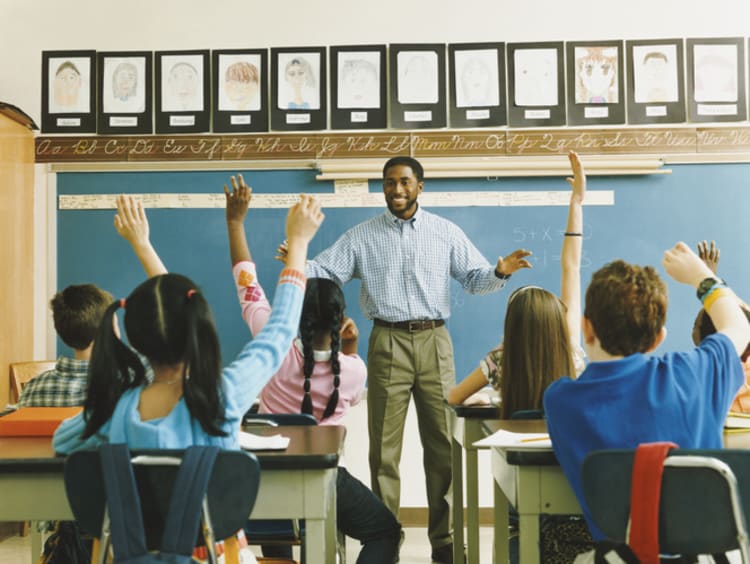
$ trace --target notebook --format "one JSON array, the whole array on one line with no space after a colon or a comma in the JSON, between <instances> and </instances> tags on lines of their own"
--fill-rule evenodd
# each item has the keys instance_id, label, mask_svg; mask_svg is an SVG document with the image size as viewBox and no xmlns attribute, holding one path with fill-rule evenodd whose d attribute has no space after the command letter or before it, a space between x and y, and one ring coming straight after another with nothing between
<instances>
[{"instance_id":1,"label":"notebook","mask_svg":"<svg viewBox=\"0 0 750 564\"><path fill-rule=\"evenodd\" d=\"M0 436L51 436L63 420L76 415L81 411L83 407L22 407L0 418Z\"/></svg>"}]
</instances>

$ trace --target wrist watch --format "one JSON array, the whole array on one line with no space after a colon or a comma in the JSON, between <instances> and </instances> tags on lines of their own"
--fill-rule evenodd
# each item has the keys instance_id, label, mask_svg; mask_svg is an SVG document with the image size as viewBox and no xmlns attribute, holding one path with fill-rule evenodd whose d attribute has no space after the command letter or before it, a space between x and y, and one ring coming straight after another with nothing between
<instances>
[{"instance_id":1,"label":"wrist watch","mask_svg":"<svg viewBox=\"0 0 750 564\"><path fill-rule=\"evenodd\" d=\"M499 279L504 280L508 280L511 276L511 274L504 274L498 271L497 267L494 271L495 276Z\"/></svg>"},{"instance_id":2,"label":"wrist watch","mask_svg":"<svg viewBox=\"0 0 750 564\"><path fill-rule=\"evenodd\" d=\"M696 294L698 299L702 301L704 297L712 288L718 284L721 285L726 285L721 279L714 277L707 277L700 282L697 288Z\"/></svg>"}]
</instances>

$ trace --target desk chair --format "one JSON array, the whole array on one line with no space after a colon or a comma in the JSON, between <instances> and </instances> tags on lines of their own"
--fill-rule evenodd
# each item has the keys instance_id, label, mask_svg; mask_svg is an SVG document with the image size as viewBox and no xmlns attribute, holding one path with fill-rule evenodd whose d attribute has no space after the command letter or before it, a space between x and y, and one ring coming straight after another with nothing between
<instances>
[{"instance_id":1,"label":"desk chair","mask_svg":"<svg viewBox=\"0 0 750 564\"><path fill-rule=\"evenodd\" d=\"M299 521L295 519L269 520L249 520L245 527L245 533L249 543L253 545L261 545L265 554L289 558L291 551L291 547L301 545L302 541L302 533ZM277 427L287 425L317 425L317 421L312 415L303 413L275 414L262 414L252 409L244 415L242 423L244 427L260 426L265 427ZM294 560L286 560L286 562L294 562Z\"/></svg>"},{"instance_id":2,"label":"desk chair","mask_svg":"<svg viewBox=\"0 0 750 564\"><path fill-rule=\"evenodd\" d=\"M30 361L10 363L9 367L10 379L11 403L16 403L20 396L24 386L32 379L42 373L53 369L56 365L56 361L52 360L46 361Z\"/></svg>"},{"instance_id":3,"label":"desk chair","mask_svg":"<svg viewBox=\"0 0 750 564\"><path fill-rule=\"evenodd\" d=\"M677 554L717 554L740 548L745 563L750 562L750 553L745 522L745 513L750 507L750 450L699 450L677 449L671 451L664 462L659 513L659 548L662 553ZM635 450L604 450L592 452L585 458L582 469L583 493L594 522L611 541L626 543L628 522L630 515L631 478Z\"/></svg>"},{"instance_id":4,"label":"desk chair","mask_svg":"<svg viewBox=\"0 0 750 564\"><path fill-rule=\"evenodd\" d=\"M220 451L214 463L206 492L209 520L216 539L229 538L243 527L256 500L260 477L260 465L255 455L242 451ZM145 451L139 454L147 455L133 458L134 471L142 508L147 548L158 549L162 537L164 522L169 506L170 497L179 465L179 458L184 451ZM65 461L64 478L67 497L75 519L86 533L101 538L104 518L106 501L104 481L98 450L86 450L72 453ZM106 552L106 548L103 542L99 549L100 563ZM203 544L201 534L196 546ZM171 457L171 462L166 462L164 457Z\"/></svg>"}]
</instances>

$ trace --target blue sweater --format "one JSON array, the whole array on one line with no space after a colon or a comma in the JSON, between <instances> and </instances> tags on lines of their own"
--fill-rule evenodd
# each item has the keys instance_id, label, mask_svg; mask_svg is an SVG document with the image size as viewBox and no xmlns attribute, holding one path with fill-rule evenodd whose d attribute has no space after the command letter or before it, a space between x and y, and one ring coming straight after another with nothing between
<instances>
[{"instance_id":1,"label":"blue sweater","mask_svg":"<svg viewBox=\"0 0 750 564\"><path fill-rule=\"evenodd\" d=\"M262 388L275 373L287 353L298 328L304 291L298 284L282 282L278 285L270 318L261 332L241 350L238 357L222 371L222 382L225 407L225 421L221 428L228 434L224 438L207 434L198 421L192 417L183 398L179 400L170 413L164 417L145 421L140 420L138 409L142 387L127 390L120 398L110 419L92 436L83 441L80 437L85 425L82 413L63 422L53 435L53 447L56 452L65 454L78 449L95 447L104 442L126 443L133 449L182 449L192 445L215 445L225 449L239 449L238 436L242 416L249 409Z\"/></svg>"},{"instance_id":2,"label":"blue sweater","mask_svg":"<svg viewBox=\"0 0 750 564\"><path fill-rule=\"evenodd\" d=\"M556 456L583 510L591 533L596 541L605 537L593 523L584 499L580 472L585 455L594 450L621 448L634 448L643 442L671 441L683 448L722 449L722 429L730 404L744 380L743 371L732 341L721 333L705 338L699 347L684 353L669 353L659 356L632 355L619 360L590 363L577 380L563 378L551 384L543 397L548 429Z\"/></svg>"}]
</instances>

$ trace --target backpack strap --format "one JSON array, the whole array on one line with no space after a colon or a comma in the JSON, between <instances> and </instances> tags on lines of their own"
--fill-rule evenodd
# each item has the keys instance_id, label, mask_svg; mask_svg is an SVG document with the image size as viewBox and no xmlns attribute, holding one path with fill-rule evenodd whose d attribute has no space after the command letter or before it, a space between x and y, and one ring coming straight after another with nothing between
<instances>
[{"instance_id":1,"label":"backpack strap","mask_svg":"<svg viewBox=\"0 0 750 564\"><path fill-rule=\"evenodd\" d=\"M108 444L104 443L99 448L99 455L106 495L107 505L110 521L112 544L116 561L137 557L147 554L147 549L140 500L130 459L130 453L126 444Z\"/></svg>"},{"instance_id":2,"label":"backpack strap","mask_svg":"<svg viewBox=\"0 0 750 564\"><path fill-rule=\"evenodd\" d=\"M642 564L659 564L659 535L658 531L660 500L664 460L672 448L679 448L675 443L667 442L644 443L637 447L635 454L632 473L630 504L630 526L628 543Z\"/></svg>"},{"instance_id":3,"label":"backpack strap","mask_svg":"<svg viewBox=\"0 0 750 564\"><path fill-rule=\"evenodd\" d=\"M212 470L219 448L215 446L191 446L185 452L172 491L161 544L161 550L166 553L191 555L196 541L201 518L201 511Z\"/></svg>"}]
</instances>

